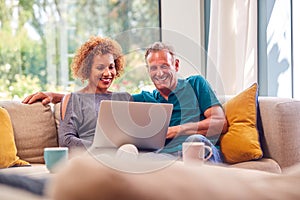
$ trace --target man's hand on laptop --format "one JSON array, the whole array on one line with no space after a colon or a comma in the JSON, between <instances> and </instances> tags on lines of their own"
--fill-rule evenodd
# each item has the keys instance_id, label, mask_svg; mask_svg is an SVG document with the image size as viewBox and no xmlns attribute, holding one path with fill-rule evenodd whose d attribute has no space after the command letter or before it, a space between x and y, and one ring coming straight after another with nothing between
<instances>
[{"instance_id":1,"label":"man's hand on laptop","mask_svg":"<svg viewBox=\"0 0 300 200\"><path fill-rule=\"evenodd\" d=\"M173 126L168 128L168 132L166 138L169 139L173 138L178 134L181 132L181 126L179 125L177 126Z\"/></svg>"}]
</instances>

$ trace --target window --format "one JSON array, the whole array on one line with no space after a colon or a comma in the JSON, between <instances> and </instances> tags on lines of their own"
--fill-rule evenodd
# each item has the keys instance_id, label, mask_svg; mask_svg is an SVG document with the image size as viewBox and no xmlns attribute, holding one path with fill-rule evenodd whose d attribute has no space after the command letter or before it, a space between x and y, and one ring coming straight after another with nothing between
<instances>
[{"instance_id":1,"label":"window","mask_svg":"<svg viewBox=\"0 0 300 200\"><path fill-rule=\"evenodd\" d=\"M69 67L76 49L92 35L100 35L112 37L120 43L126 56L126 70L122 77L116 80L111 90L125 90L129 92L135 92L151 82L146 74L140 71L146 70L143 57L144 48L154 41L160 40L160 30L159 1L135 0L128 1L118 0L63 0L59 1L49 0L19 1L21 0L2 0L0 6L0 99L21 99L27 95L40 90L71 92L82 86L80 82L73 80Z\"/></svg>"},{"instance_id":2,"label":"window","mask_svg":"<svg viewBox=\"0 0 300 200\"><path fill-rule=\"evenodd\" d=\"M287 1L283 0L271 1L266 0L264 1L258 1L259 17L258 24L259 22L259 70L260 95L269 96L287 97L300 98L299 78L300 70L299 64L300 64L299 55L299 32L300 34L299 22L300 16L298 11L300 7L300 3L296 0Z\"/></svg>"},{"instance_id":3,"label":"window","mask_svg":"<svg viewBox=\"0 0 300 200\"><path fill-rule=\"evenodd\" d=\"M299 58L300 52L300 11L299 13L300 5L300 1L294 0L292 2L292 44L293 50L292 48L293 55L292 53L293 73L293 97L299 99L300 99L300 56Z\"/></svg>"}]
</instances>

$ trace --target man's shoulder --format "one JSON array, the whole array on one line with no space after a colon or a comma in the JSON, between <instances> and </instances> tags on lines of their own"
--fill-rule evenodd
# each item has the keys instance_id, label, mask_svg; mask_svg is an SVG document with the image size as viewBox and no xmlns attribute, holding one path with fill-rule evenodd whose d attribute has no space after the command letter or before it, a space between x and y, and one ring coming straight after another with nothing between
<instances>
[{"instance_id":1,"label":"man's shoulder","mask_svg":"<svg viewBox=\"0 0 300 200\"><path fill-rule=\"evenodd\" d=\"M132 96L134 101L143 102L156 102L155 97L156 99L157 93L157 92L155 89L153 92L147 91L141 91L141 92L137 94L133 94Z\"/></svg>"},{"instance_id":2,"label":"man's shoulder","mask_svg":"<svg viewBox=\"0 0 300 200\"><path fill-rule=\"evenodd\" d=\"M200 87L206 85L207 82L205 78L201 75L194 75L187 77L185 80L193 87Z\"/></svg>"},{"instance_id":3,"label":"man's shoulder","mask_svg":"<svg viewBox=\"0 0 300 200\"><path fill-rule=\"evenodd\" d=\"M192 75L186 78L186 80L190 82L191 81L205 81L206 79L201 75Z\"/></svg>"}]
</instances>

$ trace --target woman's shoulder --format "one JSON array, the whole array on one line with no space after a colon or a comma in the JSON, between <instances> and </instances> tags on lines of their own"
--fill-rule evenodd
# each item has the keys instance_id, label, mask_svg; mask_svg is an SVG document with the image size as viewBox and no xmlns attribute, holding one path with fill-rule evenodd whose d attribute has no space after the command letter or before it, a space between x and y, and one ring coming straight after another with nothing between
<instances>
[{"instance_id":1,"label":"woman's shoulder","mask_svg":"<svg viewBox=\"0 0 300 200\"><path fill-rule=\"evenodd\" d=\"M71 92L71 93L66 94L62 100L61 105L61 118L64 119L65 115L68 113L80 110L81 106L86 102L86 95L85 95L82 93L75 92Z\"/></svg>"},{"instance_id":2,"label":"woman's shoulder","mask_svg":"<svg viewBox=\"0 0 300 200\"><path fill-rule=\"evenodd\" d=\"M93 100L94 101L98 99L102 99L100 100L107 99L124 101L132 101L132 95L127 92L118 92L100 93L86 93L78 92L74 92L69 94L71 96L68 98L71 98L73 103L77 103L89 101Z\"/></svg>"},{"instance_id":3,"label":"woman's shoulder","mask_svg":"<svg viewBox=\"0 0 300 200\"><path fill-rule=\"evenodd\" d=\"M67 110L68 105L70 101L70 97L72 96L72 93L69 93L65 95L62 100L61 107L61 119L63 120L65 116L65 114Z\"/></svg>"},{"instance_id":4,"label":"woman's shoulder","mask_svg":"<svg viewBox=\"0 0 300 200\"><path fill-rule=\"evenodd\" d=\"M112 94L111 99L113 100L128 101L132 101L132 96L127 92L112 92L114 93L110 93Z\"/></svg>"}]
</instances>

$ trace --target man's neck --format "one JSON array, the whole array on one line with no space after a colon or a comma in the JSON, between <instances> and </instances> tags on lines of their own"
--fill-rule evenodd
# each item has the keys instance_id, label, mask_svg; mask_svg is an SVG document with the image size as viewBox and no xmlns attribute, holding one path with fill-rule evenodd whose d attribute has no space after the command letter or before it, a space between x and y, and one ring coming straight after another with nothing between
<instances>
[{"instance_id":1,"label":"man's neck","mask_svg":"<svg viewBox=\"0 0 300 200\"><path fill-rule=\"evenodd\" d=\"M171 92L171 90L169 89L161 89L159 90L158 90L160 94L164 99L168 100L168 97Z\"/></svg>"},{"instance_id":2,"label":"man's neck","mask_svg":"<svg viewBox=\"0 0 300 200\"><path fill-rule=\"evenodd\" d=\"M168 97L170 93L176 89L178 82L176 79L176 83L172 85L172 88L165 88L157 89L161 95L164 99L168 100Z\"/></svg>"}]
</instances>

